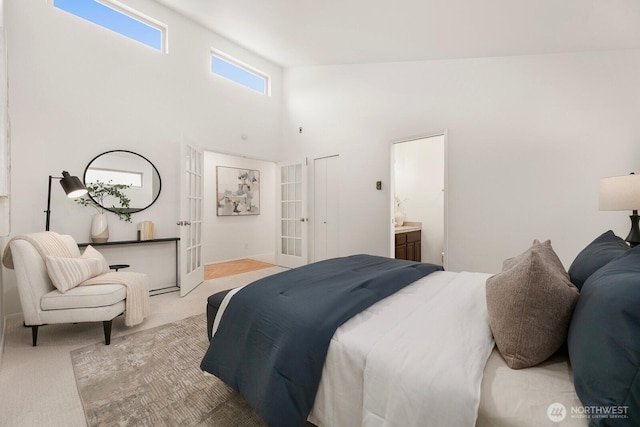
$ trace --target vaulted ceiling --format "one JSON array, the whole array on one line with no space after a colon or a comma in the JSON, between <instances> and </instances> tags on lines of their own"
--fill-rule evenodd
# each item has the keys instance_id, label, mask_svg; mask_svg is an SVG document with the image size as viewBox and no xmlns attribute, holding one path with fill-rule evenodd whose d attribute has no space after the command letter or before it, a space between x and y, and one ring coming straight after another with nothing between
<instances>
[{"instance_id":1,"label":"vaulted ceiling","mask_svg":"<svg viewBox=\"0 0 640 427\"><path fill-rule=\"evenodd\" d=\"M640 48L640 0L401 0L388 1L368 0L156 0L244 47L284 67L356 63L364 63L518 55Z\"/></svg>"}]
</instances>

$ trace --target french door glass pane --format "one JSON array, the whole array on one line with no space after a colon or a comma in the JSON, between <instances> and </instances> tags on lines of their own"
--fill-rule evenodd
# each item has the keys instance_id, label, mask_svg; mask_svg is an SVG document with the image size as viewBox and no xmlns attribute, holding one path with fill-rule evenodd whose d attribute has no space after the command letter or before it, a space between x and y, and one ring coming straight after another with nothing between
<instances>
[{"instance_id":1,"label":"french door glass pane","mask_svg":"<svg viewBox=\"0 0 640 427\"><path fill-rule=\"evenodd\" d=\"M281 253L287 255L301 256L302 252L302 224L300 220L302 216L302 204L301 200L302 196L302 165L281 166L281 227L280 231L281 241Z\"/></svg>"}]
</instances>

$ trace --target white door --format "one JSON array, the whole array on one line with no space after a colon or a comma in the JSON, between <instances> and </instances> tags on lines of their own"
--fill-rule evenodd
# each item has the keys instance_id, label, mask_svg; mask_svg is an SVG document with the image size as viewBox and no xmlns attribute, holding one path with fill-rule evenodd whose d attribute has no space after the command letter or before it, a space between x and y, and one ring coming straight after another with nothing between
<instances>
[{"instance_id":1,"label":"white door","mask_svg":"<svg viewBox=\"0 0 640 427\"><path fill-rule=\"evenodd\" d=\"M278 206L279 217L277 252L277 263L281 266L293 268L307 264L307 203L306 199L307 185L307 164L305 159L304 161L278 163L277 168L279 201Z\"/></svg>"},{"instance_id":2,"label":"white door","mask_svg":"<svg viewBox=\"0 0 640 427\"><path fill-rule=\"evenodd\" d=\"M204 268L202 263L203 203L203 151L183 141L181 157L181 194L180 209L181 217L177 223L180 227L180 248L181 274L180 293L182 297L187 294L204 280Z\"/></svg>"},{"instance_id":3,"label":"white door","mask_svg":"<svg viewBox=\"0 0 640 427\"><path fill-rule=\"evenodd\" d=\"M319 261L338 256L339 240L338 226L339 224L339 175L338 164L339 158L337 155L328 157L320 158L314 160L314 181L313 236L314 246L313 261Z\"/></svg>"}]
</instances>

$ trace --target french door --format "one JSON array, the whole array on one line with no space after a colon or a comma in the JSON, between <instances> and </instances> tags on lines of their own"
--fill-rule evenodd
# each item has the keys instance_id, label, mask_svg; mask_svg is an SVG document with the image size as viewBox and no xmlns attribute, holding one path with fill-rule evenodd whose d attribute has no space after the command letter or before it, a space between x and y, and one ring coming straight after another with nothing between
<instances>
[{"instance_id":1,"label":"french door","mask_svg":"<svg viewBox=\"0 0 640 427\"><path fill-rule=\"evenodd\" d=\"M180 218L177 224L180 228L180 246L181 272L180 295L184 296L204 281L204 267L202 263L203 206L203 173L204 163L202 150L183 141L181 149L181 183Z\"/></svg>"},{"instance_id":2,"label":"french door","mask_svg":"<svg viewBox=\"0 0 640 427\"><path fill-rule=\"evenodd\" d=\"M307 264L308 257L307 238L308 229L307 206L307 163L306 159L302 161L277 163L278 199L278 214L279 222L278 226L277 259L278 265L291 268L298 267Z\"/></svg>"}]
</instances>

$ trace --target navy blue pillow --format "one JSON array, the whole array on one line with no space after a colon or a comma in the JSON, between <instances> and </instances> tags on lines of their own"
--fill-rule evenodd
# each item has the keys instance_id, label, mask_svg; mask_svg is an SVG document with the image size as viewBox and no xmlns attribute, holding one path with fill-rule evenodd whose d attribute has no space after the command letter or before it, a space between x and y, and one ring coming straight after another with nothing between
<instances>
[{"instance_id":1,"label":"navy blue pillow","mask_svg":"<svg viewBox=\"0 0 640 427\"><path fill-rule=\"evenodd\" d=\"M617 236L610 230L598 237L580 252L569 268L568 272L571 282L580 290L585 282L592 274L612 260L626 253L630 248L623 239Z\"/></svg>"},{"instance_id":2,"label":"navy blue pillow","mask_svg":"<svg viewBox=\"0 0 640 427\"><path fill-rule=\"evenodd\" d=\"M575 389L584 407L603 408L599 411L617 411L617 416L626 415L626 418L614 418L601 412L597 415L603 418L591 418L590 426L632 426L640 420L640 246L630 250L624 255L610 262L591 275L584 285L574 311L568 334L568 349L573 372Z\"/></svg>"}]
</instances>

